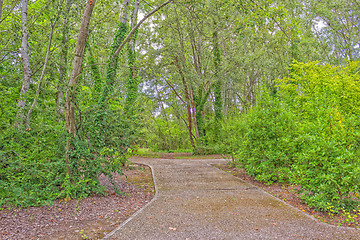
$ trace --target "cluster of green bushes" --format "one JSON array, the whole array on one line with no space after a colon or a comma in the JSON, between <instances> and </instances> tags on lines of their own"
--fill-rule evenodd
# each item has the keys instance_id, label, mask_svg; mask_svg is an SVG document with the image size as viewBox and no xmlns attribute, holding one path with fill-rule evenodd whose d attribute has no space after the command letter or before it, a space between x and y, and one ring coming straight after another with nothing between
<instances>
[{"instance_id":1,"label":"cluster of green bushes","mask_svg":"<svg viewBox=\"0 0 360 240\"><path fill-rule=\"evenodd\" d=\"M223 147L229 153L233 154L238 165L245 168L249 174L266 183L279 182L287 182L300 186L299 192L302 199L311 206L319 210L326 210L330 208L336 211L343 209L355 209L359 207L360 179L360 89L360 62L349 62L344 66L334 66L315 62L307 63L294 62L290 70L290 77L278 80L276 88L269 90L262 90L260 100L255 107L244 114L237 116L224 127L225 132L229 133Z\"/></svg>"},{"instance_id":2,"label":"cluster of green bushes","mask_svg":"<svg viewBox=\"0 0 360 240\"><path fill-rule=\"evenodd\" d=\"M188 130L184 127L184 123L176 116L171 115L169 116L165 115L166 113L150 119L147 123L146 127L141 129L139 133L141 137L139 143L142 147L149 148L154 152L159 152L163 151L172 152L177 152L186 151L191 148L188 135Z\"/></svg>"},{"instance_id":3,"label":"cluster of green bushes","mask_svg":"<svg viewBox=\"0 0 360 240\"><path fill-rule=\"evenodd\" d=\"M13 128L15 114L5 117L9 122L3 121L1 126L0 143L0 205L31 206L51 204L54 199L68 198L82 198L94 193L104 194L104 187L100 185L99 176L103 174L111 178L113 172L121 172L123 166L131 154L129 150L135 139L135 132L137 119L133 119L124 113L120 103L111 102L108 109L99 109L97 105L85 104L80 103L81 118L78 119L78 133L76 138L69 136L65 129L65 123L54 114L54 108L38 108L34 113L34 123L27 129ZM70 150L66 145L69 140L71 146ZM68 155L68 162L65 160Z\"/></svg>"}]
</instances>

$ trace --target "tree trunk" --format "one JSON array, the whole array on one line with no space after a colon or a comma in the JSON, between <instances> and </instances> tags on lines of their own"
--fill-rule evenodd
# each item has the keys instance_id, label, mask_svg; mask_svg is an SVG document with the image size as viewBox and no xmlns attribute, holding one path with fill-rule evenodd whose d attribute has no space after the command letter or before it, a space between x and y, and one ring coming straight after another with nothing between
<instances>
[{"instance_id":1,"label":"tree trunk","mask_svg":"<svg viewBox=\"0 0 360 240\"><path fill-rule=\"evenodd\" d=\"M91 76L93 80L94 84L94 86L92 92L92 97L95 102L98 102L99 98L101 93L102 83L101 73L97 64L97 62L94 55L91 47L89 43L87 47L89 54L88 61L90 65L91 71Z\"/></svg>"},{"instance_id":2,"label":"tree trunk","mask_svg":"<svg viewBox=\"0 0 360 240\"><path fill-rule=\"evenodd\" d=\"M186 80L181 68L181 63L185 65L186 60L185 57L185 49L182 31L181 30L180 23L177 12L176 8L174 8L174 14L176 18L176 27L180 42L180 63L177 58L175 59L177 67L181 76L184 88L185 95L187 94L186 99L187 97L187 105L188 117L189 125L192 120L194 127L197 140L198 138L199 140L199 133L196 116L195 104L193 92L191 86L189 89L187 86ZM195 145L193 142L192 131L190 130L189 134L190 136L192 145L195 150Z\"/></svg>"},{"instance_id":3,"label":"tree trunk","mask_svg":"<svg viewBox=\"0 0 360 240\"><path fill-rule=\"evenodd\" d=\"M197 139L199 139L200 135L198 126L197 122L198 123L196 116L196 109L193 91L190 87L190 93L191 103L191 107L193 115L193 121L196 134Z\"/></svg>"},{"instance_id":4,"label":"tree trunk","mask_svg":"<svg viewBox=\"0 0 360 240\"><path fill-rule=\"evenodd\" d=\"M22 61L23 65L24 74L23 81L20 93L20 97L18 101L18 110L17 117L15 125L15 128L21 128L21 127L24 123L24 110L26 103L26 94L29 89L31 76L30 61L30 57L28 53L28 39L29 35L27 27L27 18L28 0L22 0L21 3L21 15L22 35L22 39L20 51Z\"/></svg>"},{"instance_id":5,"label":"tree trunk","mask_svg":"<svg viewBox=\"0 0 360 240\"><path fill-rule=\"evenodd\" d=\"M135 32L129 41L128 46L128 56L129 74L127 82L127 92L125 109L128 110L132 109L137 99L138 87L137 75L136 56L135 46L136 42L137 32ZM138 13L139 5L140 0L135 0L135 3L133 12L131 20L131 29L132 29L136 26Z\"/></svg>"},{"instance_id":6,"label":"tree trunk","mask_svg":"<svg viewBox=\"0 0 360 240\"><path fill-rule=\"evenodd\" d=\"M63 102L64 94L65 82L67 78L68 57L69 39L69 29L68 18L70 10L70 8L72 4L72 0L68 0L66 1L65 10L63 16L62 38L61 51L60 61L59 74L59 81L56 101L57 111L59 118L64 115L64 111Z\"/></svg>"},{"instance_id":7,"label":"tree trunk","mask_svg":"<svg viewBox=\"0 0 360 240\"><path fill-rule=\"evenodd\" d=\"M78 84L79 77L82 69L82 64L84 52L88 36L89 28L90 21L92 12L95 5L96 0L88 0L85 9L78 37L77 46L76 46L72 72L69 80L68 87L66 94L65 105L65 118L67 131L74 137L76 137L77 132L75 120L75 115L74 96L76 92L76 88Z\"/></svg>"},{"instance_id":8,"label":"tree trunk","mask_svg":"<svg viewBox=\"0 0 360 240\"><path fill-rule=\"evenodd\" d=\"M77 129L75 119L75 101L74 97L75 95L79 77L82 69L82 64L84 53L85 48L88 37L90 20L96 1L97 0L89 0L86 4L82 21L78 37L77 45L75 50L75 54L73 63L73 67L66 93L65 104L65 117L66 127L67 131L71 137L76 138L77 133ZM69 138L66 145L66 156L67 172L69 176L71 176L70 167L70 157L69 153L72 147Z\"/></svg>"},{"instance_id":9,"label":"tree trunk","mask_svg":"<svg viewBox=\"0 0 360 240\"><path fill-rule=\"evenodd\" d=\"M186 81L179 62L177 60L176 64L176 68L177 67L182 80L183 85L184 89L185 99L186 97L186 103L188 118L188 128L190 141L193 148L194 150L195 148L195 144L193 139L192 128L192 122L191 105L191 101L189 92Z\"/></svg>"},{"instance_id":10,"label":"tree trunk","mask_svg":"<svg viewBox=\"0 0 360 240\"><path fill-rule=\"evenodd\" d=\"M0 19L1 21L2 12L3 4L3 0L0 0Z\"/></svg>"},{"instance_id":11,"label":"tree trunk","mask_svg":"<svg viewBox=\"0 0 360 240\"><path fill-rule=\"evenodd\" d=\"M106 78L106 82L101 95L99 102L102 108L103 108L108 98L108 96L112 91L113 85L115 81L116 74L118 66L118 61L120 50L118 54L116 51L123 41L124 41L125 35L128 30L127 22L128 20L127 9L129 2L129 0L124 0L123 4L123 8L120 17L121 21L115 33L114 40L113 39L112 49L111 53L109 57L109 62L107 66Z\"/></svg>"},{"instance_id":12,"label":"tree trunk","mask_svg":"<svg viewBox=\"0 0 360 240\"><path fill-rule=\"evenodd\" d=\"M31 116L33 110L37 102L40 92L40 90L45 73L46 68L48 63L50 52L52 42L53 34L57 19L55 19L53 25L52 24L47 50L44 64L40 78L38 82L38 86L37 88L35 97L31 106L28 112L26 120L26 127L29 128L30 128L30 124Z\"/></svg>"},{"instance_id":13,"label":"tree trunk","mask_svg":"<svg viewBox=\"0 0 360 240\"><path fill-rule=\"evenodd\" d=\"M221 121L222 117L222 93L221 95L222 87L222 82L219 76L221 58L220 57L220 52L218 34L217 23L215 19L214 21L213 43L214 45L213 52L214 56L214 60L215 80L214 92L215 98L214 108L215 110L215 121L217 126L220 121ZM217 128L219 127L218 125Z\"/></svg>"}]
</instances>

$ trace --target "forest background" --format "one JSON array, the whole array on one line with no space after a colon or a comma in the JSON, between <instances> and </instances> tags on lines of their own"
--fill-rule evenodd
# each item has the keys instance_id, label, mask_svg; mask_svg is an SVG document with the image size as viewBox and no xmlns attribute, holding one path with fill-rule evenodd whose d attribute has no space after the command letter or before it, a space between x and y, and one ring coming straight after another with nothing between
<instances>
[{"instance_id":1,"label":"forest background","mask_svg":"<svg viewBox=\"0 0 360 240\"><path fill-rule=\"evenodd\" d=\"M360 186L360 82L359 68L360 44L359 22L360 4L357 0L283 0L245 0L217 0L149 1L131 0L120 1L98 0L81 1L75 0L0 0L0 205L28 206L50 204L55 199L85 197L93 193L105 193L97 178L101 173L111 177L112 172L119 172L133 152L146 148L156 151L190 151L196 154L222 153L232 157L233 164L245 168L249 174L266 183L287 182L299 186L300 197L312 207L324 211L358 211Z\"/></svg>"}]
</instances>

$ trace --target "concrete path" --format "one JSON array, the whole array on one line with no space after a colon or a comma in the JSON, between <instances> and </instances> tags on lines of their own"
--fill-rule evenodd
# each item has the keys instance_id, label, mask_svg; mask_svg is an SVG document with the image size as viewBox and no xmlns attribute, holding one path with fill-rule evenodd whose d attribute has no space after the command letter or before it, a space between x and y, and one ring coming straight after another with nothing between
<instances>
[{"instance_id":1,"label":"concrete path","mask_svg":"<svg viewBox=\"0 0 360 240\"><path fill-rule=\"evenodd\" d=\"M225 160L189 160L167 159L137 159L136 162L150 165L153 169L157 190L156 198L143 209L108 235L105 239L127 239L132 240L139 239L143 240L148 239L160 240L165 239L197 240L202 239L328 239L339 239L343 240L352 239L360 239L360 230L333 226L321 223L300 211L275 198L254 186L244 182L210 165L212 163L221 163Z\"/></svg>"}]
</instances>

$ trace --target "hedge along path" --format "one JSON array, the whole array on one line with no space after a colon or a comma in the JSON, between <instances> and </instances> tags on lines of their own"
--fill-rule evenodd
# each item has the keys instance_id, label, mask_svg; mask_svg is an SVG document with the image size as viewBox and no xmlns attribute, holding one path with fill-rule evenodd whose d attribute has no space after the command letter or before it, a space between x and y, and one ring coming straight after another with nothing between
<instances>
[{"instance_id":1,"label":"hedge along path","mask_svg":"<svg viewBox=\"0 0 360 240\"><path fill-rule=\"evenodd\" d=\"M135 162L152 166L157 192L155 198L145 207L127 221L105 237L105 239L225 239L360 239L360 231L356 229L334 226L319 222L315 219L258 188L212 166L209 164L222 163L226 161L221 159L216 160L170 159L153 159L137 158Z\"/></svg>"}]
</instances>

